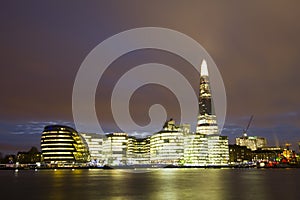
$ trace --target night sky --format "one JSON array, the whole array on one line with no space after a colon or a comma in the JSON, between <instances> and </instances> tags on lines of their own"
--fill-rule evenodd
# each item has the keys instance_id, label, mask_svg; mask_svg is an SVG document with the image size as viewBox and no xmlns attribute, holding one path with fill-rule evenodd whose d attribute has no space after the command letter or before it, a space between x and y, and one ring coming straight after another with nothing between
<instances>
[{"instance_id":1,"label":"night sky","mask_svg":"<svg viewBox=\"0 0 300 200\"><path fill-rule=\"evenodd\" d=\"M173 29L190 36L202 45L212 57L219 69L225 85L227 98L227 118L222 135L229 135L230 143L234 143L234 138L241 135L251 115L255 116L247 134L266 137L269 145L282 145L286 142L292 143L292 148L298 151L296 142L300 141L300 67L300 22L299 1L259 1L162 1L42 1L13 1L2 2L0 8L0 70L0 152L11 153L22 150L27 150L32 146L39 147L41 133L45 125L57 123L74 127L72 113L72 89L76 74L83 60L92 49L108 37L126 30L139 27L163 27ZM106 132L119 131L114 124L109 107L109 99L113 86L122 74L137 65L150 62L163 63L173 67L190 78L193 87L197 90L199 77L184 60L173 54L157 50L139 50L125 55L116 60L105 73L103 80L99 83L96 98L96 108L99 121ZM170 91L156 85L149 85L139 89L132 98L133 119L140 125L149 124L148 109L153 103L160 103L165 106L168 116L177 119L180 114L178 110L179 105ZM152 99L145 95L151 93ZM95 130L83 130L91 133Z\"/></svg>"}]
</instances>

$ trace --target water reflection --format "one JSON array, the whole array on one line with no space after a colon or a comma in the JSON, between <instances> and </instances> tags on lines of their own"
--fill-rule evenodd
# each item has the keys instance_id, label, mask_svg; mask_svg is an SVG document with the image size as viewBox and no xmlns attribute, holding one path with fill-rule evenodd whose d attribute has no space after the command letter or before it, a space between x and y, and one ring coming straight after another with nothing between
<instances>
[{"instance_id":1,"label":"water reflection","mask_svg":"<svg viewBox=\"0 0 300 200\"><path fill-rule=\"evenodd\" d=\"M300 169L273 169L268 170L252 169L159 169L147 170L147 173L143 173L129 170L77 170L56 170L20 171L16 172L12 171L0 171L1 190L10 195L10 199L23 199L23 198L52 200L67 199L169 199L207 199L211 200L228 199L299 199L300 195L298 191L300 175Z\"/></svg>"},{"instance_id":2,"label":"water reflection","mask_svg":"<svg viewBox=\"0 0 300 200\"><path fill-rule=\"evenodd\" d=\"M222 175L219 170L191 169L163 169L157 174L160 178L156 179L157 181L156 185L159 185L159 190L155 194L155 199L213 199L222 199L224 190L221 184L222 179Z\"/></svg>"}]
</instances>

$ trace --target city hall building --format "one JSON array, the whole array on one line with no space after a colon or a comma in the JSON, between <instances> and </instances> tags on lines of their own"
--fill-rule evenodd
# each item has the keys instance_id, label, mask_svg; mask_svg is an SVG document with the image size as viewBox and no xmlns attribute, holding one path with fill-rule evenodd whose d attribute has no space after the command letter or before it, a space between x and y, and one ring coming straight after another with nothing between
<instances>
[{"instance_id":1,"label":"city hall building","mask_svg":"<svg viewBox=\"0 0 300 200\"><path fill-rule=\"evenodd\" d=\"M46 163L54 164L71 163L85 163L90 160L89 154L86 142L78 132L72 128L67 126L57 125L49 125L44 128L41 138L41 146L43 161Z\"/></svg>"}]
</instances>

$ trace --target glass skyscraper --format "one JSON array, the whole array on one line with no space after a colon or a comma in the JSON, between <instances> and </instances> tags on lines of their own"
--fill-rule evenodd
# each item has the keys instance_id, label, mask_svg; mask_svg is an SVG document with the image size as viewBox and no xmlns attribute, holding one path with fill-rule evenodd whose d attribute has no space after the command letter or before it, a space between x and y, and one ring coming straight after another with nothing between
<instances>
[{"instance_id":1,"label":"glass skyscraper","mask_svg":"<svg viewBox=\"0 0 300 200\"><path fill-rule=\"evenodd\" d=\"M199 98L199 113L197 123L197 127L196 132L201 134L210 135L219 134L219 131L217 123L217 119L215 114L212 96L209 79L209 75L206 61L204 60L203 59L201 66L200 77Z\"/></svg>"}]
</instances>

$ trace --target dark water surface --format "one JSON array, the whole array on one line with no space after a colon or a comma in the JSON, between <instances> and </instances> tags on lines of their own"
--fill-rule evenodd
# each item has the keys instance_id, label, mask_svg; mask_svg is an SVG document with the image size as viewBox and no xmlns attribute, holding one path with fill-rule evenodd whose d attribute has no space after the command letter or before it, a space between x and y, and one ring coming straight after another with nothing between
<instances>
[{"instance_id":1,"label":"dark water surface","mask_svg":"<svg viewBox=\"0 0 300 200\"><path fill-rule=\"evenodd\" d=\"M102 170L98 169L92 170L79 170L41 170L37 171L21 170L17 172L8 170L0 170L0 182L1 186L0 199L39 199L43 200L78 199L111 199L115 200L126 199L210 199L215 200L234 199L257 200L264 199L268 200L281 199L300 199L300 169L155 169L147 171L137 170Z\"/></svg>"}]
</instances>

